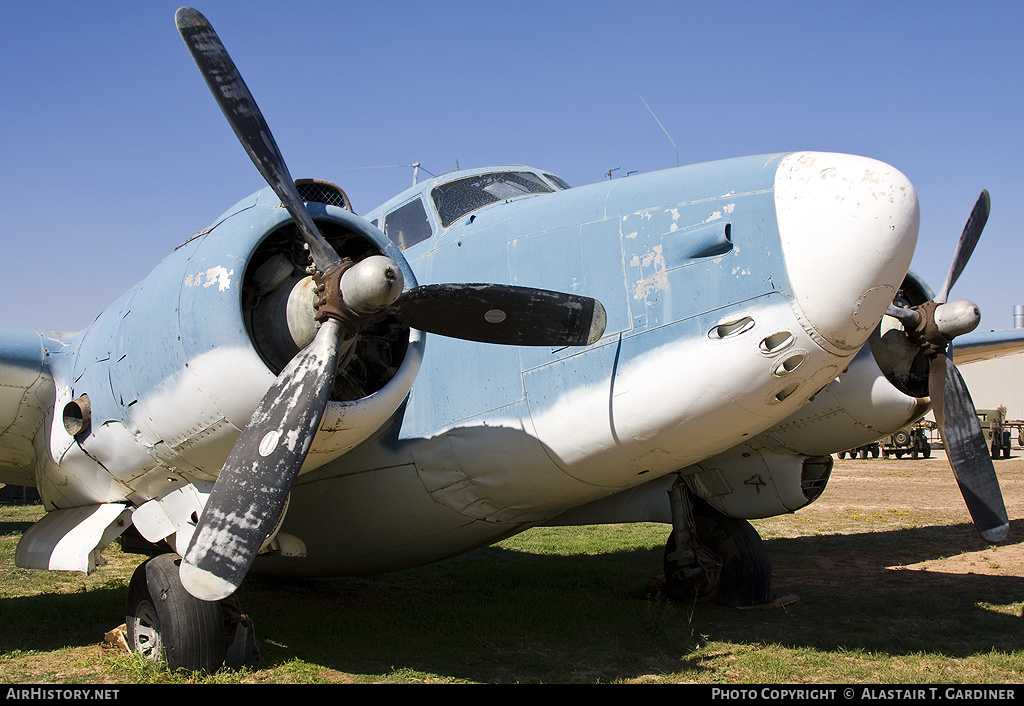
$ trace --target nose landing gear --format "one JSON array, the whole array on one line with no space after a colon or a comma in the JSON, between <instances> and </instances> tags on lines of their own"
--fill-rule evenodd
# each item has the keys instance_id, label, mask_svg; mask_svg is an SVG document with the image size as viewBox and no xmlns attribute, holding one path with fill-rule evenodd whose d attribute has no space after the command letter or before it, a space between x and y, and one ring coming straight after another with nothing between
<instances>
[{"instance_id":1,"label":"nose landing gear","mask_svg":"<svg viewBox=\"0 0 1024 706\"><path fill-rule=\"evenodd\" d=\"M666 592L672 600L707 602L734 607L768 604L773 600L771 589L771 563L761 538L748 521L724 515L705 502L693 496L681 478L670 491L673 525L673 530L667 541L664 554Z\"/></svg>"}]
</instances>

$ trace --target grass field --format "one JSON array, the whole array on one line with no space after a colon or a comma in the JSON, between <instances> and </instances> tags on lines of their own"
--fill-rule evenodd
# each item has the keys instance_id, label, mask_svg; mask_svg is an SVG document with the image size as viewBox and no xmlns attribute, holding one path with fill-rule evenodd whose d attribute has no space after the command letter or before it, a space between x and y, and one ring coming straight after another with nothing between
<instances>
[{"instance_id":1,"label":"grass field","mask_svg":"<svg viewBox=\"0 0 1024 706\"><path fill-rule=\"evenodd\" d=\"M38 507L0 507L0 683L135 683L139 682L344 683L598 683L1019 683L1024 681L1024 491L1024 458L1016 457L996 462L1012 522L1010 541L1001 547L985 546L970 525L944 457L921 460L838 460L825 496L796 514L755 522L772 556L775 594L794 594L800 600L781 608L746 610L671 603L644 591L659 570L667 528L659 525L621 525L579 528L539 528L463 557L416 570L357 579L275 582L251 578L241 591L241 602L254 617L264 657L255 667L207 676L163 673L103 642L104 633L121 623L127 583L140 557L122 554L115 544L105 554L110 563L91 575L14 569L16 539L40 513Z\"/></svg>"}]
</instances>

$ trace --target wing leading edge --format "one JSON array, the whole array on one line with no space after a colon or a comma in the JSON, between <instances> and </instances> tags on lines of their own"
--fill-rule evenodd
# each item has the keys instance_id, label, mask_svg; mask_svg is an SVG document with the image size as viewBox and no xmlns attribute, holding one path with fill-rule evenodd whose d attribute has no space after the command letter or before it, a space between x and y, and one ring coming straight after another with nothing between
<instances>
[{"instance_id":1,"label":"wing leading edge","mask_svg":"<svg viewBox=\"0 0 1024 706\"><path fill-rule=\"evenodd\" d=\"M958 365L1012 355L1024 351L1024 329L1007 330L980 332L976 332L957 337L953 345L952 356Z\"/></svg>"},{"instance_id":2,"label":"wing leading edge","mask_svg":"<svg viewBox=\"0 0 1024 706\"><path fill-rule=\"evenodd\" d=\"M0 333L0 484L36 486L34 439L53 407L55 390L47 362L48 352L41 333L30 330L10 330Z\"/></svg>"}]
</instances>

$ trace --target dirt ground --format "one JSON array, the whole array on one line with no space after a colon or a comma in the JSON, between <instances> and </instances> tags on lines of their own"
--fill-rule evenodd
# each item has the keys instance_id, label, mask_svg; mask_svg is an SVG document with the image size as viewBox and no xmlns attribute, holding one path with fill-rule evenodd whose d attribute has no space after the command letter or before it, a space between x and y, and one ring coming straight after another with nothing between
<instances>
[{"instance_id":1,"label":"dirt ground","mask_svg":"<svg viewBox=\"0 0 1024 706\"><path fill-rule=\"evenodd\" d=\"M818 501L790 516L765 520L759 525L763 535L793 537L810 532L866 533L874 527L881 531L906 528L905 536L893 538L898 543L905 538L906 550L892 552L892 563L885 568L955 574L976 574L1024 577L1024 449L1014 448L1010 459L994 460L1011 526L1008 538L1001 545L987 545L971 528L972 522L943 450L934 451L930 459L837 459L826 491ZM922 545L943 547L939 556L937 552L913 548Z\"/></svg>"}]
</instances>

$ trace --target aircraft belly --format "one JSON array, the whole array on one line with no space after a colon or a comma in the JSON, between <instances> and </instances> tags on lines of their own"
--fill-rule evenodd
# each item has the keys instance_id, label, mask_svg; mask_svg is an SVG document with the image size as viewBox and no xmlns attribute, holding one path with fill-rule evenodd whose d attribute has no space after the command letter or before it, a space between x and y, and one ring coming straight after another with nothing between
<instances>
[{"instance_id":1,"label":"aircraft belly","mask_svg":"<svg viewBox=\"0 0 1024 706\"><path fill-rule=\"evenodd\" d=\"M295 570L360 572L421 563L471 549L490 536L503 536L546 520L570 508L638 484L734 446L739 439L760 432L791 413L836 374L838 359L818 348L800 328L788 299L776 293L638 336L608 343L524 374L529 402L514 403L425 437L381 440L314 471L296 487L284 530L315 546L306 560L295 560ZM754 323L739 334L715 341L706 334L721 323L749 314ZM763 340L781 330L793 332L792 340L777 350L763 351ZM805 362L790 372L778 373L780 361L800 354ZM797 391L779 400L779 392L795 385ZM427 537L412 548L414 536ZM289 565L274 561L275 570ZM424 544L432 547L424 558Z\"/></svg>"},{"instance_id":2,"label":"aircraft belly","mask_svg":"<svg viewBox=\"0 0 1024 706\"><path fill-rule=\"evenodd\" d=\"M413 464L402 463L366 472L331 475L314 472L315 479L302 482L294 487L283 531L301 538L307 546L306 558L258 557L252 571L317 576L357 575L407 568L450 557L492 543L526 527L474 520L438 502L427 490Z\"/></svg>"},{"instance_id":3,"label":"aircraft belly","mask_svg":"<svg viewBox=\"0 0 1024 706\"><path fill-rule=\"evenodd\" d=\"M391 570L426 563L465 552L549 519L573 507L602 498L726 450L789 415L836 374L840 360L817 347L800 327L787 298L775 294L586 351L524 374L529 400L457 424L429 437L399 439L388 435L307 475L295 486L283 531L299 536L308 546L306 559L260 558L256 569L311 575L341 575ZM706 334L720 323L750 313L755 324L735 336L714 341ZM780 350L764 352L763 339L781 330L791 331L794 339ZM780 360L801 354L806 363L783 375L777 373ZM780 400L776 395L793 384L798 390Z\"/></svg>"}]
</instances>

